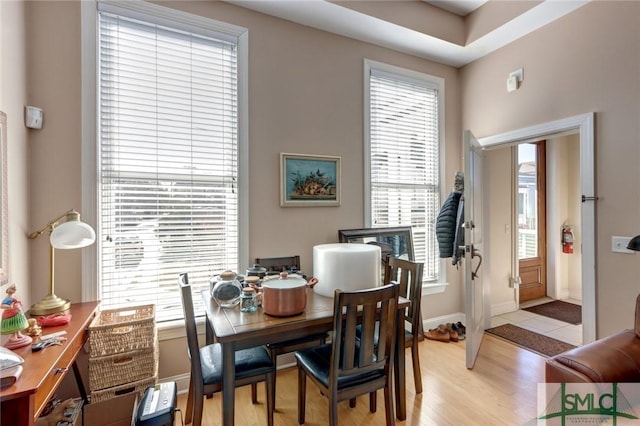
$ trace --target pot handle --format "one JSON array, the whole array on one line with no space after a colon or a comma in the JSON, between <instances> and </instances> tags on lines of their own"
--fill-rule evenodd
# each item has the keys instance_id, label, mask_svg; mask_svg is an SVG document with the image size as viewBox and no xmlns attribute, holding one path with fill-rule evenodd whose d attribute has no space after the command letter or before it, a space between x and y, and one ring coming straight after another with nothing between
<instances>
[{"instance_id":1,"label":"pot handle","mask_svg":"<svg viewBox=\"0 0 640 426\"><path fill-rule=\"evenodd\" d=\"M313 288L318 282L318 279L314 277L312 277L308 280L307 285L309 288Z\"/></svg>"}]
</instances>

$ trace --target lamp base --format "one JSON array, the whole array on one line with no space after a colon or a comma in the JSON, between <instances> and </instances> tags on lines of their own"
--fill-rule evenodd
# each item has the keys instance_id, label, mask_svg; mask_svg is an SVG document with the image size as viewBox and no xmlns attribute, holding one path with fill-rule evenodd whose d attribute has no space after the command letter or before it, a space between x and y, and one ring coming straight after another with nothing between
<instances>
[{"instance_id":1,"label":"lamp base","mask_svg":"<svg viewBox=\"0 0 640 426\"><path fill-rule=\"evenodd\" d=\"M57 313L61 313L69 310L71 302L65 299L60 298L54 294L50 294L35 304L31 306L30 310L29 312L31 316L43 316Z\"/></svg>"}]
</instances>

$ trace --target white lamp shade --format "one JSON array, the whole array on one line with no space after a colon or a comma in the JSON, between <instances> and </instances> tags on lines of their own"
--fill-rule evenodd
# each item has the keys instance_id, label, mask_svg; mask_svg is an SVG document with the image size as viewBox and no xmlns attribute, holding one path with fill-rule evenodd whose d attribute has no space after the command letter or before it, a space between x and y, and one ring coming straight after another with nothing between
<instances>
[{"instance_id":1,"label":"white lamp shade","mask_svg":"<svg viewBox=\"0 0 640 426\"><path fill-rule=\"evenodd\" d=\"M96 237L95 232L91 226L78 220L73 220L61 224L54 228L50 236L50 241L52 246L57 249L74 249L88 246L94 243Z\"/></svg>"}]
</instances>

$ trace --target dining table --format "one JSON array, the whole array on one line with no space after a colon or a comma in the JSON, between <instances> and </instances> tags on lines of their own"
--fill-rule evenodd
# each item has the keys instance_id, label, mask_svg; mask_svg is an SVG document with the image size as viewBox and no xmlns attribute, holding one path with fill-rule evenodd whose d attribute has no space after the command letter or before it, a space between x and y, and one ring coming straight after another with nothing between
<instances>
[{"instance_id":1,"label":"dining table","mask_svg":"<svg viewBox=\"0 0 640 426\"><path fill-rule=\"evenodd\" d=\"M238 306L231 308L221 308L211 296L209 290L205 289L201 292L206 314L205 329L207 344L217 343L221 344L223 369L222 414L222 425L229 426L234 425L235 409L235 351L272 343L277 343L333 330L333 319L334 299L317 294L311 289L307 290L307 301L305 309L301 314L285 317L278 317L265 314L260 306L256 312L242 312ZM396 350L393 356L393 370L395 394L396 418L400 420L406 420L404 312L411 302L407 299L400 296L398 304Z\"/></svg>"}]
</instances>

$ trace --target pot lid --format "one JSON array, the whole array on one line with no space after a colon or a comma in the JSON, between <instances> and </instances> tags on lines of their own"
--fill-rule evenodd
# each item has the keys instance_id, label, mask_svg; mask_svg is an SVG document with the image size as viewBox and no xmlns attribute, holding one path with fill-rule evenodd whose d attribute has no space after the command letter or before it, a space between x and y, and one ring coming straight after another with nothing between
<instances>
[{"instance_id":1,"label":"pot lid","mask_svg":"<svg viewBox=\"0 0 640 426\"><path fill-rule=\"evenodd\" d=\"M248 268L246 272L247 272L247 275L251 275L264 274L268 271L266 268L259 265L260 264L255 264L251 266L253 267Z\"/></svg>"},{"instance_id":2,"label":"pot lid","mask_svg":"<svg viewBox=\"0 0 640 426\"><path fill-rule=\"evenodd\" d=\"M292 275L290 275L286 278L282 278L276 277L263 281L262 287L264 288L285 289L302 287L306 287L307 282L303 277Z\"/></svg>"},{"instance_id":3,"label":"pot lid","mask_svg":"<svg viewBox=\"0 0 640 426\"><path fill-rule=\"evenodd\" d=\"M237 275L236 274L235 272L228 270L225 271L219 274L219 276L222 280L227 281L235 279Z\"/></svg>"}]
</instances>

